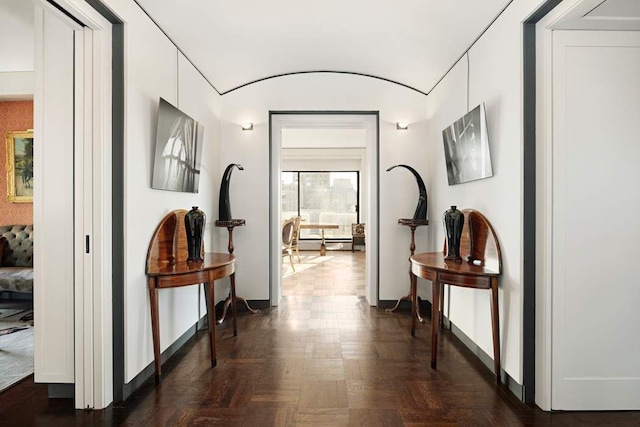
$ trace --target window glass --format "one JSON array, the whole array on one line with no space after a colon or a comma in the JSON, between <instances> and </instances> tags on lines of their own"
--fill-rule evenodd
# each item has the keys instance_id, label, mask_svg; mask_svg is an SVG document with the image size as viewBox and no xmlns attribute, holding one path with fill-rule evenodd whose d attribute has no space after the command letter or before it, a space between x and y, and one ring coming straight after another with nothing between
<instances>
[{"instance_id":1,"label":"window glass","mask_svg":"<svg viewBox=\"0 0 640 427\"><path fill-rule=\"evenodd\" d=\"M298 209L303 220L302 224L337 224L339 229L325 229L325 238L351 238L351 224L358 222L357 206L358 202L358 172L282 172L282 218L286 219L296 215ZM300 238L320 238L322 233L320 229L302 229ZM292 200L298 201L297 206Z\"/></svg>"},{"instance_id":2,"label":"window glass","mask_svg":"<svg viewBox=\"0 0 640 427\"><path fill-rule=\"evenodd\" d=\"M281 209L281 218L284 220L294 217L298 215L298 172L282 172L281 181L281 192L282 196Z\"/></svg>"}]
</instances>

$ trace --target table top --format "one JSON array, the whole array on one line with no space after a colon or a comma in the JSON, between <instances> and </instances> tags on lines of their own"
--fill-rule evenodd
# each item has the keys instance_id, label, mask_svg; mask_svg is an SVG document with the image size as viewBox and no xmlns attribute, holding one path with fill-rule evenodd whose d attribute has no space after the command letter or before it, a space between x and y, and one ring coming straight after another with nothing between
<instances>
[{"instance_id":1,"label":"table top","mask_svg":"<svg viewBox=\"0 0 640 427\"><path fill-rule=\"evenodd\" d=\"M413 227L424 226L429 225L429 221L425 219L426 220L420 220L404 218L400 218L399 220L398 218L398 224Z\"/></svg>"},{"instance_id":2,"label":"table top","mask_svg":"<svg viewBox=\"0 0 640 427\"><path fill-rule=\"evenodd\" d=\"M216 227L230 227L243 226L247 223L245 219L232 219L230 220L216 220L214 224L215 224Z\"/></svg>"},{"instance_id":3,"label":"table top","mask_svg":"<svg viewBox=\"0 0 640 427\"><path fill-rule=\"evenodd\" d=\"M177 275L220 268L235 262L235 256L227 253L205 253L203 261L195 262L187 262L186 259L178 260L172 262L170 261L157 260L147 265L147 270L146 274L149 276L160 276Z\"/></svg>"},{"instance_id":4,"label":"table top","mask_svg":"<svg viewBox=\"0 0 640 427\"><path fill-rule=\"evenodd\" d=\"M330 229L338 229L340 225L334 224L301 224L300 228L305 229L323 229L321 228Z\"/></svg>"},{"instance_id":5,"label":"table top","mask_svg":"<svg viewBox=\"0 0 640 427\"><path fill-rule=\"evenodd\" d=\"M499 276L500 272L489 268L466 261L458 262L445 261L445 254L441 252L432 252L428 253L422 253L416 254L410 257L411 263L425 268L441 272L445 272L464 275L485 276Z\"/></svg>"}]
</instances>

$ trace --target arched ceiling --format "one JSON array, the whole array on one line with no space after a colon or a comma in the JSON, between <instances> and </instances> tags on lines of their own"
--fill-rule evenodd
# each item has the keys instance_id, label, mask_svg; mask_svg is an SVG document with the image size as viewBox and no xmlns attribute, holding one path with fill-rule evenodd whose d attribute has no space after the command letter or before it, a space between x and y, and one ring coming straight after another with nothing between
<instances>
[{"instance_id":1,"label":"arched ceiling","mask_svg":"<svg viewBox=\"0 0 640 427\"><path fill-rule=\"evenodd\" d=\"M257 80L283 74L318 71L347 72L368 75L393 81L427 93L511 0L343 0L306 1L294 0L180 0L136 0L139 4L215 87L221 94Z\"/></svg>"}]
</instances>

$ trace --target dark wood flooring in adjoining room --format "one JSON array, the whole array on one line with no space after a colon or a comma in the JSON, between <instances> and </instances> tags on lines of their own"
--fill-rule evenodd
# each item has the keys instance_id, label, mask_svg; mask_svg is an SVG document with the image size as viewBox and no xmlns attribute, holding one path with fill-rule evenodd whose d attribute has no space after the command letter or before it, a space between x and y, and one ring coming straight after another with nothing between
<instances>
[{"instance_id":1,"label":"dark wood flooring in adjoining room","mask_svg":"<svg viewBox=\"0 0 640 427\"><path fill-rule=\"evenodd\" d=\"M254 315L245 312L238 317L238 336L233 338L231 321L217 327L218 367L210 368L207 332L202 330L163 366L164 380L157 386L150 380L126 402L115 404L103 411L73 411L71 400L48 400L46 386L33 383L31 378L0 394L0 426L42 425L47 426L88 425L162 426L188 425L201 426L395 426L462 425L471 426L566 425L640 425L640 412L580 413L547 413L518 401L506 388L495 385L493 373L448 331L443 330L440 337L438 370L430 369L429 321L420 325L415 339L410 336L410 316L406 310L389 313L368 305L362 295L317 295L308 289L283 298L281 305ZM346 271L334 270L335 280L345 277Z\"/></svg>"}]
</instances>

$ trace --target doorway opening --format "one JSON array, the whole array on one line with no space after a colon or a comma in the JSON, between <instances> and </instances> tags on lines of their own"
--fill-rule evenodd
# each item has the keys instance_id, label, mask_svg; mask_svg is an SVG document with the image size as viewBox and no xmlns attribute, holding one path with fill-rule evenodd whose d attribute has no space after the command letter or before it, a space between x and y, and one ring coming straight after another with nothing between
<instances>
[{"instance_id":1,"label":"doorway opening","mask_svg":"<svg viewBox=\"0 0 640 427\"><path fill-rule=\"evenodd\" d=\"M377 244L378 224L378 112L270 112L271 139L270 177L271 181L270 216L271 267L270 294L271 304L277 306L282 296L353 296L364 297L370 306L378 305L378 255ZM362 223L366 223L366 244L352 248L353 228ZM283 245L288 238L281 233L289 220L295 223L293 244Z\"/></svg>"},{"instance_id":2,"label":"doorway opening","mask_svg":"<svg viewBox=\"0 0 640 427\"><path fill-rule=\"evenodd\" d=\"M35 51L34 33L35 17L33 4L14 0L4 2L0 7L1 37L12 40L3 49L3 60L0 68L0 174L3 178L0 201L0 255L2 259L0 271L0 393L33 373L34 359L33 297L34 283L33 255L34 135L34 87L33 83L35 67L34 61Z\"/></svg>"},{"instance_id":3,"label":"doorway opening","mask_svg":"<svg viewBox=\"0 0 640 427\"><path fill-rule=\"evenodd\" d=\"M302 170L284 170L281 175L282 207L280 212L285 224L288 218L295 220L291 243L283 252L283 270L282 296L364 296L365 270L365 259L363 251L354 252L353 231L360 222L360 157L364 157L364 147L350 149L355 158L353 165L345 165L346 169L352 167L356 170L328 170L324 171ZM293 155L296 151L285 139L282 154L285 169L292 167L301 168L313 158L315 163L324 165L328 168L340 168L334 161L325 157L344 155L345 148L325 147L316 149L315 158L310 154L301 153L301 159L296 159ZM364 133L359 133L353 142L364 146ZM318 135L318 130L308 130L307 136ZM284 262L287 257L289 262Z\"/></svg>"}]
</instances>

